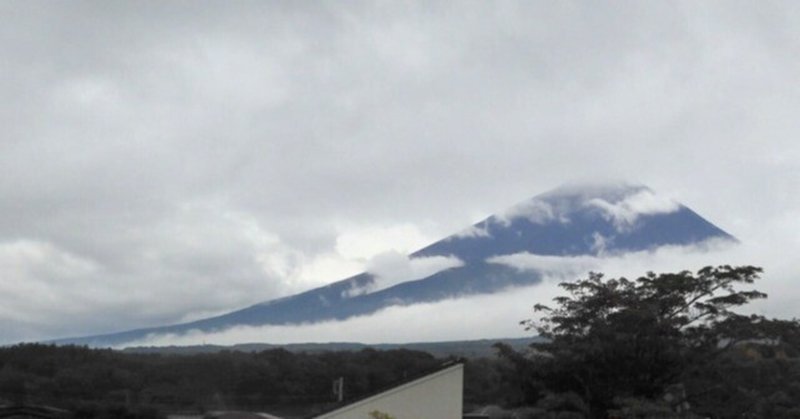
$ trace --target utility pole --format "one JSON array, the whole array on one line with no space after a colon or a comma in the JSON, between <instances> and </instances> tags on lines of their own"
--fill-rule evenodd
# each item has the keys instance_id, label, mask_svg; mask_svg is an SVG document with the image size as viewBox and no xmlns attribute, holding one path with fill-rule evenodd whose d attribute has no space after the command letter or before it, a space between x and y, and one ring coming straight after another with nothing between
<instances>
[{"instance_id":1,"label":"utility pole","mask_svg":"<svg viewBox=\"0 0 800 419\"><path fill-rule=\"evenodd\" d=\"M336 398L337 402L342 402L344 397L344 377L339 377L333 381L333 393Z\"/></svg>"}]
</instances>

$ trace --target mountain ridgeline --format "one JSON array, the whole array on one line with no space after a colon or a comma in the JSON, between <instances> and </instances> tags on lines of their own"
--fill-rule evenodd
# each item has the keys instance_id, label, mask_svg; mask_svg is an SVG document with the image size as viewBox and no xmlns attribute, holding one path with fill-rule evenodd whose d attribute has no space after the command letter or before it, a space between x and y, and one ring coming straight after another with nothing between
<instances>
[{"instance_id":1,"label":"mountain ridgeline","mask_svg":"<svg viewBox=\"0 0 800 419\"><path fill-rule=\"evenodd\" d=\"M367 272L295 295L258 304L222 315L182 324L134 330L111 334L59 340L55 343L85 344L92 346L120 346L143 339L150 334L182 334L191 330L218 331L237 326L278 325L309 323L367 315L391 306L436 302L444 299L497 292L512 287L529 286L541 281L541 274L535 267L523 269L504 262L504 257L516 255L553 257L592 256L601 257L656 249L663 246L685 246L699 244L713 239L735 241L733 237L682 204L661 197L645 186L622 185L563 187L535 197L477 223L461 232L434 243L409 255L410 263L435 258L456 261L439 271L423 277L382 286L379 275Z\"/></svg>"}]
</instances>

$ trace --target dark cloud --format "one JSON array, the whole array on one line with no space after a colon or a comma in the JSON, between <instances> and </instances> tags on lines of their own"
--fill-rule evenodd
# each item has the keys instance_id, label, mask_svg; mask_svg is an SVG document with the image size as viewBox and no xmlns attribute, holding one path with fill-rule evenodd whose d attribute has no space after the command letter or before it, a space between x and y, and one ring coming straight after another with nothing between
<instances>
[{"instance_id":1,"label":"dark cloud","mask_svg":"<svg viewBox=\"0 0 800 419\"><path fill-rule=\"evenodd\" d=\"M0 302L14 308L0 313L5 325L0 341L77 334L162 323L230 309L304 289L363 269L374 254L421 245L456 231L486 215L569 180L611 178L643 183L688 205L744 241L761 241L767 231L782 236L783 253L798 249L800 130L795 110L800 108L800 7L788 2L717 4L685 2L597 5L590 2L405 2L396 4L263 2L96 2L44 3L19 1L0 3L1 106L0 111L0 264L3 268ZM341 253L344 236L359 255ZM397 243L398 227L414 239Z\"/></svg>"}]
</instances>

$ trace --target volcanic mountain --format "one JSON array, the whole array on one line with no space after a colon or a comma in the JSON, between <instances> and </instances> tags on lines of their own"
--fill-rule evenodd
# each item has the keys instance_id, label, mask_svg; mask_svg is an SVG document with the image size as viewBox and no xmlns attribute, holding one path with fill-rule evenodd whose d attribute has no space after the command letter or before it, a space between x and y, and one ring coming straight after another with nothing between
<instances>
[{"instance_id":1,"label":"volcanic mountain","mask_svg":"<svg viewBox=\"0 0 800 419\"><path fill-rule=\"evenodd\" d=\"M87 344L93 346L117 346L143 339L152 334L183 334L193 329L208 332L246 325L278 325L308 323L367 315L394 305L410 305L476 294L491 293L517 286L528 286L541 281L541 271L518 269L502 261L515 256L554 257L619 255L624 253L654 250L663 246L688 246L714 239L736 241L733 237L678 202L660 197L647 187L638 185L615 184L596 186L566 186L537 196L487 218L464 230L408 255L408 263L435 267L420 277L399 282L388 280L386 274L367 272L295 295L265 302L219 316L181 324L141 329L111 334L62 340L56 343Z\"/></svg>"}]
</instances>

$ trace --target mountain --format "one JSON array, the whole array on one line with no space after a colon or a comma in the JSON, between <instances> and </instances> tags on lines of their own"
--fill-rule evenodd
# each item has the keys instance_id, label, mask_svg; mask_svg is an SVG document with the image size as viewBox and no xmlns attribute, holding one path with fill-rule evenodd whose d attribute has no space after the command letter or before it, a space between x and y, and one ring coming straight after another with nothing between
<instances>
[{"instance_id":1,"label":"mountain","mask_svg":"<svg viewBox=\"0 0 800 419\"><path fill-rule=\"evenodd\" d=\"M543 339L535 336L525 338L509 338L487 339L459 341L422 342L391 344L366 344L354 342L304 343L277 345L262 343L248 343L232 345L209 345L132 347L124 348L122 352L144 354L181 355L216 353L225 351L254 352L280 348L291 352L302 353L319 353L335 351L357 351L365 349L385 350L406 349L426 352L436 357L441 358L452 356L471 358L490 357L498 352L493 346L500 341L516 350L521 351L529 347L531 343L539 342Z\"/></svg>"},{"instance_id":2,"label":"mountain","mask_svg":"<svg viewBox=\"0 0 800 419\"><path fill-rule=\"evenodd\" d=\"M142 339L150 334L181 334L190 330L215 331L242 325L274 325L308 323L370 314L390 306L433 302L453 297L496 292L511 287L535 284L542 279L538 270L522 270L502 261L513 255L550 257L603 256L650 250L669 245L691 245L714 239L736 241L733 237L682 204L659 196L646 186L622 184L565 186L537 196L487 218L456 234L434 243L409 255L407 262L434 270L411 280L387 280L392 273L367 272L295 295L258 304L219 316L181 324L141 329L105 335L60 340L55 343L85 344L92 346L116 346Z\"/></svg>"}]
</instances>

